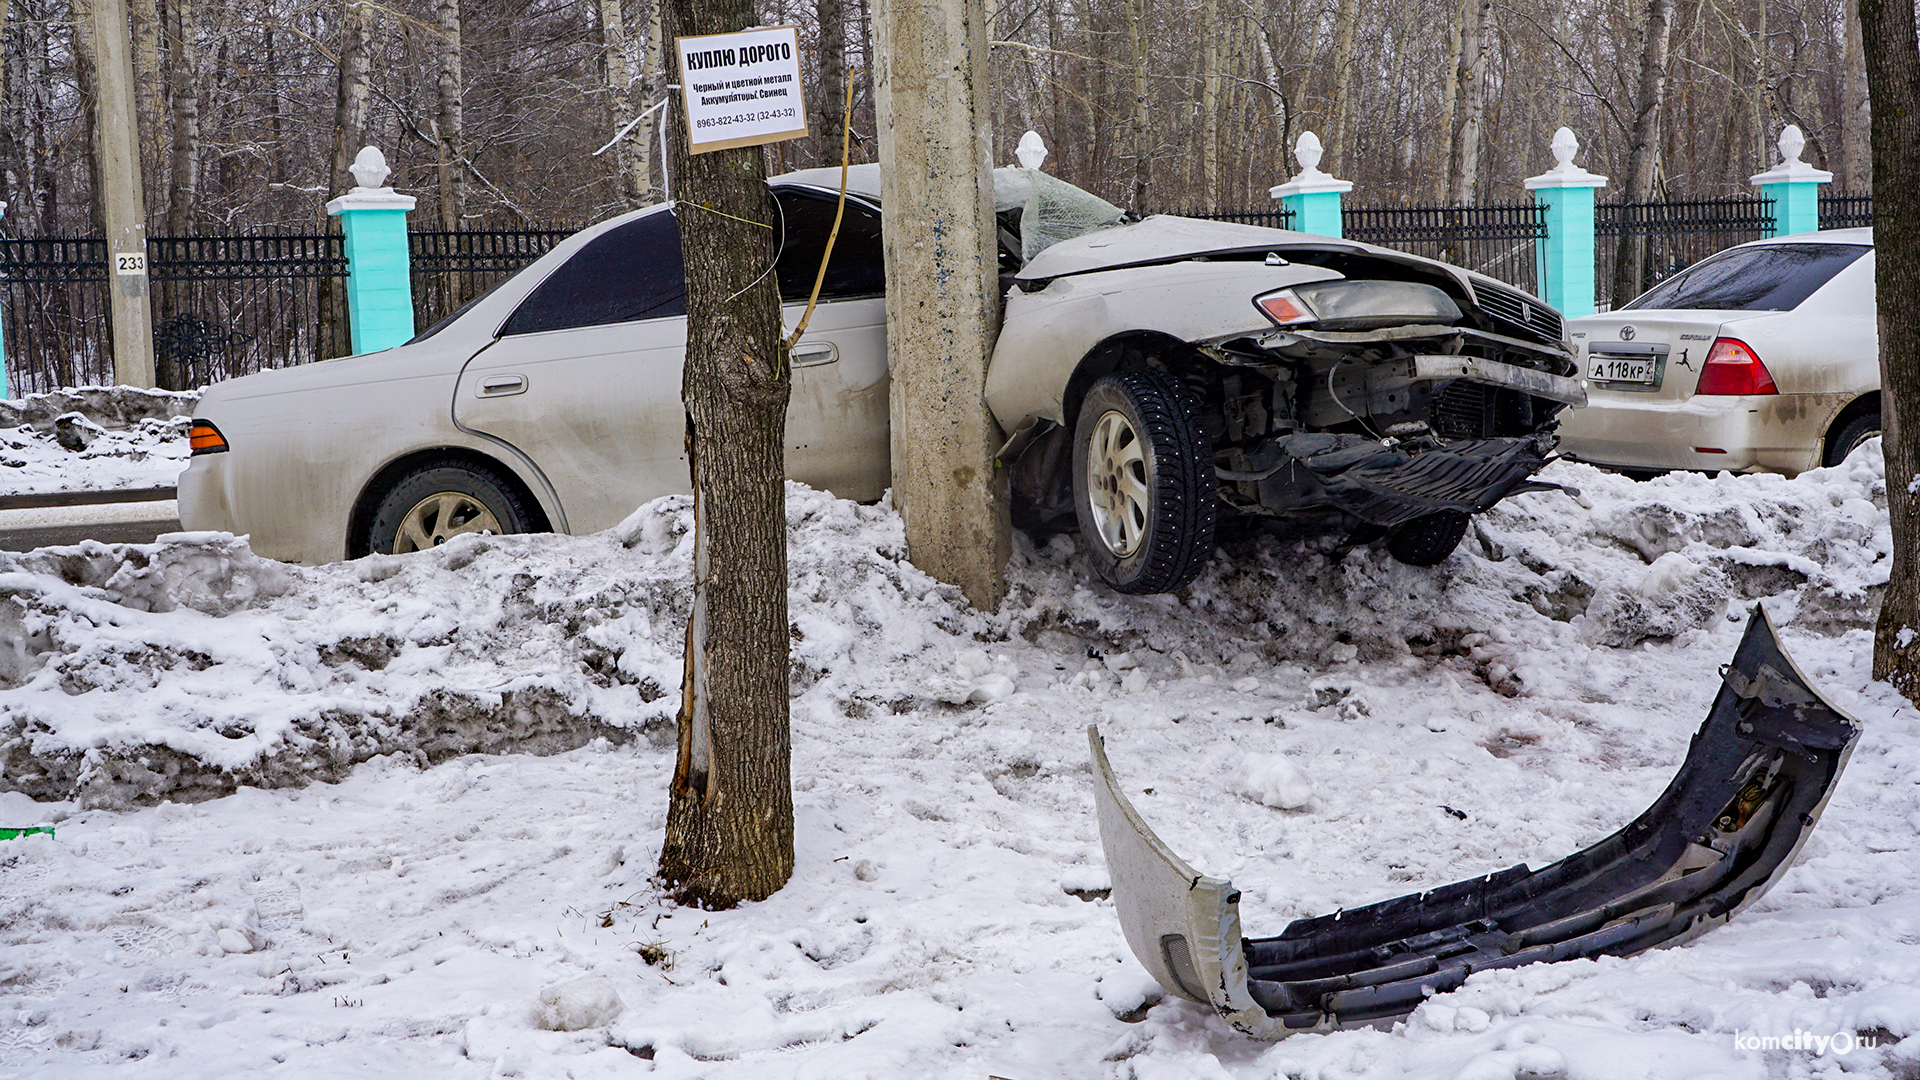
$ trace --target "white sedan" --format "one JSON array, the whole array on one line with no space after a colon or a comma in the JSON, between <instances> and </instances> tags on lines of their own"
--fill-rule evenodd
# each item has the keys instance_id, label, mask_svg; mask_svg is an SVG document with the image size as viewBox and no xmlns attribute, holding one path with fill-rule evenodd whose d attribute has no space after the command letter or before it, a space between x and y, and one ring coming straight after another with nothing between
<instances>
[{"instance_id":1,"label":"white sedan","mask_svg":"<svg viewBox=\"0 0 1920 1080\"><path fill-rule=\"evenodd\" d=\"M1881 432L1872 230L1850 229L1774 238L1730 248L1683 271L1616 311L1572 320L1567 326L1588 382L1589 405L1569 416L1562 429L1562 453L1571 458L1640 475L1674 469L1795 474L1817 466L1838 464L1861 443Z\"/></svg>"},{"instance_id":2,"label":"white sedan","mask_svg":"<svg viewBox=\"0 0 1920 1080\"><path fill-rule=\"evenodd\" d=\"M1004 317L987 379L987 403L1002 427L1016 522L1033 531L1079 528L1096 572L1122 592L1163 592L1187 583L1211 554L1219 517L1384 542L1396 558L1422 565L1447 557L1473 514L1522 489L1551 456L1557 413L1584 398L1557 313L1532 297L1456 267L1362 244L1276 230L1166 216L1139 218L1034 169L997 169ZM186 528L249 533L257 552L310 563L431 547L460 532L594 531L610 527L646 500L688 489L680 383L686 336L678 229L670 206L640 210L583 230L408 344L387 351L257 374L207 388L194 417L192 461L179 486ZM852 499L878 499L889 483L889 414L878 167L853 168L847 212L808 334L793 349L786 464L789 477ZM783 239L777 268L788 326L797 321L834 218L837 170L809 170L773 180Z\"/></svg>"}]
</instances>

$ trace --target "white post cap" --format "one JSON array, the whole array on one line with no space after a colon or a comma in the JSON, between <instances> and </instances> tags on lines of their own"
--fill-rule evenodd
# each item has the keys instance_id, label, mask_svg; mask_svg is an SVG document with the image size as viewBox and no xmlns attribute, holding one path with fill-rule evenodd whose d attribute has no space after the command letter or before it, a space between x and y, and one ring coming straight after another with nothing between
<instances>
[{"instance_id":1,"label":"white post cap","mask_svg":"<svg viewBox=\"0 0 1920 1080\"><path fill-rule=\"evenodd\" d=\"M1804 134L1797 125L1789 124L1783 130L1777 142L1783 160L1771 170L1751 177L1750 182L1756 186L1761 185L1794 182L1826 183L1832 181L1833 176L1831 172L1814 168L1799 158L1807 143Z\"/></svg>"},{"instance_id":2,"label":"white post cap","mask_svg":"<svg viewBox=\"0 0 1920 1080\"><path fill-rule=\"evenodd\" d=\"M338 215L342 210L357 209L400 209L410 211L416 207L416 198L396 193L393 188L384 185L391 172L383 153L377 147L367 146L360 150L348 171L354 177L356 184L347 194L326 203L327 214Z\"/></svg>"},{"instance_id":3,"label":"white post cap","mask_svg":"<svg viewBox=\"0 0 1920 1080\"><path fill-rule=\"evenodd\" d=\"M1301 171L1292 179L1269 190L1270 197L1278 200L1287 196L1325 192L1344 193L1352 191L1353 183L1337 179L1319 169L1324 152L1321 142L1315 133L1304 130L1297 140L1293 152Z\"/></svg>"},{"instance_id":4,"label":"white post cap","mask_svg":"<svg viewBox=\"0 0 1920 1080\"><path fill-rule=\"evenodd\" d=\"M1015 154L1016 159L1021 168L1038 170L1048 155L1048 149L1036 131L1028 130L1019 140Z\"/></svg>"},{"instance_id":5,"label":"white post cap","mask_svg":"<svg viewBox=\"0 0 1920 1080\"><path fill-rule=\"evenodd\" d=\"M1592 173L1573 163L1574 156L1579 152L1580 144L1571 129L1563 126L1556 131L1550 143L1550 148L1556 160L1556 166L1546 173L1524 180L1526 190L1537 190L1545 188L1598 188L1608 183L1609 177Z\"/></svg>"}]
</instances>

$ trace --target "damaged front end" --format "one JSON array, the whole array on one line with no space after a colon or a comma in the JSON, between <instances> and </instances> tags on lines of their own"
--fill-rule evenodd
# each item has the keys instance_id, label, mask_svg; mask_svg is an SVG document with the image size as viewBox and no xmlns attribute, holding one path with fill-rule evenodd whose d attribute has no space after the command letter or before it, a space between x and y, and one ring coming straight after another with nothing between
<instances>
[{"instance_id":1,"label":"damaged front end","mask_svg":"<svg viewBox=\"0 0 1920 1080\"><path fill-rule=\"evenodd\" d=\"M1530 478L1551 459L1558 411L1585 403L1585 390L1563 341L1560 317L1542 304L1483 280L1474 281L1471 315L1437 284L1357 276L1407 271L1379 258L1365 264L1348 257L1336 268L1350 277L1281 289L1255 297L1253 304L1275 324L1270 331L1229 336L1199 345L1207 371L1187 384L1203 398L1223 501L1245 514L1280 517L1332 511L1369 526L1391 528L1444 512L1477 514L1512 494L1541 487Z\"/></svg>"},{"instance_id":2,"label":"damaged front end","mask_svg":"<svg viewBox=\"0 0 1920 1080\"><path fill-rule=\"evenodd\" d=\"M1819 696L1784 653L1763 610L1756 608L1708 715L1677 775L1655 803L1626 827L1584 850L1537 871L1524 866L1330 915L1294 921L1274 938L1243 937L1232 883L1198 873L1155 836L1119 789L1096 729L1090 728L1097 812L1117 913L1133 953L1168 993L1212 1007L1239 1031L1260 1038L1389 1022L1414 1010L1427 996L1457 988L1475 971L1584 957L1630 955L1650 948L1683 943L1727 921L1767 891L1787 869L1819 817L1857 740L1858 723Z\"/></svg>"}]
</instances>

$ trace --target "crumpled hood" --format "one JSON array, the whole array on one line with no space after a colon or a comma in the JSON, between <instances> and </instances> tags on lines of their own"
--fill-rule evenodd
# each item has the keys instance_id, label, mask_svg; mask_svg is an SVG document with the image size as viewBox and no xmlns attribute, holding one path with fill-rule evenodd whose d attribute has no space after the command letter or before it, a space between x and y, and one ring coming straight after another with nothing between
<instances>
[{"instance_id":1,"label":"crumpled hood","mask_svg":"<svg viewBox=\"0 0 1920 1080\"><path fill-rule=\"evenodd\" d=\"M1017 273L1018 280L1040 280L1107 269L1187 259L1203 256L1252 253L1304 248L1362 253L1417 265L1470 284L1472 276L1448 264L1368 244L1293 231L1244 224L1156 214L1134 223L1112 227L1060 242L1039 253Z\"/></svg>"}]
</instances>

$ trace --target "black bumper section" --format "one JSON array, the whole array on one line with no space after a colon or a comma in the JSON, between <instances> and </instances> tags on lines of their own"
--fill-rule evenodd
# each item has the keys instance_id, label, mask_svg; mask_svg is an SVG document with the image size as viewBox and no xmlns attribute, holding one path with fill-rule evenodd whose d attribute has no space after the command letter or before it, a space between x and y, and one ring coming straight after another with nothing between
<instances>
[{"instance_id":1,"label":"black bumper section","mask_svg":"<svg viewBox=\"0 0 1920 1080\"><path fill-rule=\"evenodd\" d=\"M1514 493L1553 487L1530 480L1551 458L1552 435L1440 441L1428 438L1391 446L1361 436L1303 433L1270 442L1248 458L1265 476L1257 482L1260 504L1276 511L1331 506L1378 526L1393 526L1441 511L1482 512Z\"/></svg>"},{"instance_id":2,"label":"black bumper section","mask_svg":"<svg viewBox=\"0 0 1920 1080\"><path fill-rule=\"evenodd\" d=\"M1677 775L1655 803L1622 830L1540 871L1521 865L1491 875L1291 924L1277 937L1238 940L1240 957L1225 954L1227 924L1238 937L1237 896L1229 883L1194 875L1188 891L1217 886L1219 918L1200 917L1197 934L1178 930L1166 916L1180 905L1133 896L1117 868L1141 857L1118 828L1135 813L1101 813L1103 842L1115 871L1113 896L1130 939L1159 945L1140 958L1175 994L1199 1000L1187 982L1206 983L1206 1000L1242 1031L1272 1039L1296 1031L1381 1023L1410 1013L1429 995L1458 987L1472 972L1570 958L1625 955L1686 941L1722 923L1764 893L1784 872L1820 815L1858 735L1857 724L1815 693L1782 650L1764 612L1757 607L1710 711ZM1219 939L1222 955L1197 965L1185 939ZM1096 735L1096 771L1111 780ZM1096 796L1124 801L1116 786Z\"/></svg>"}]
</instances>

